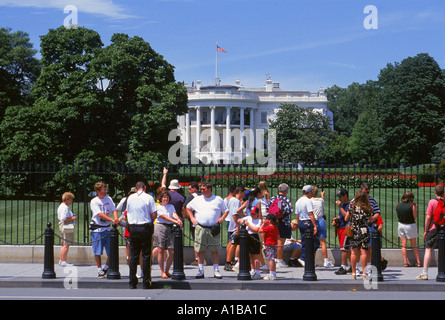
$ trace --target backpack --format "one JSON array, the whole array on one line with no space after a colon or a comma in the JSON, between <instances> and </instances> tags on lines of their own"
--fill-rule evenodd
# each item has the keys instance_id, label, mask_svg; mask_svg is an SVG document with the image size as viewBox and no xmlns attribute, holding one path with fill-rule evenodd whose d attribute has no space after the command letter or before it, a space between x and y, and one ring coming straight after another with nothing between
<instances>
[{"instance_id":1,"label":"backpack","mask_svg":"<svg viewBox=\"0 0 445 320\"><path fill-rule=\"evenodd\" d=\"M436 227L444 226L445 224L445 203L443 199L435 199L439 202L438 203L433 215L433 220Z\"/></svg>"},{"instance_id":2,"label":"backpack","mask_svg":"<svg viewBox=\"0 0 445 320\"><path fill-rule=\"evenodd\" d=\"M282 219L284 216L282 208L282 200L278 198L274 200L269 207L269 212L267 213L276 215L277 219Z\"/></svg>"}]
</instances>

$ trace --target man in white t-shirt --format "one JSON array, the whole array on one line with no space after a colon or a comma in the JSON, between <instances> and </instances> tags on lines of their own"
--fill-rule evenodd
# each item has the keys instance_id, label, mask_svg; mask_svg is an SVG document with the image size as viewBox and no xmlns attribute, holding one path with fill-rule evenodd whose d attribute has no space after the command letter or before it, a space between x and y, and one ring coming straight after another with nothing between
<instances>
[{"instance_id":1,"label":"man in white t-shirt","mask_svg":"<svg viewBox=\"0 0 445 320\"><path fill-rule=\"evenodd\" d=\"M98 269L98 278L105 278L108 268L109 261L110 239L109 234L111 230L111 223L115 224L119 223L117 212L113 200L107 194L107 185L101 182L97 182L94 187L97 196L91 200L90 205L92 213L92 222L97 228L91 231L91 237L93 254L95 258L96 265ZM103 268L101 266L101 256L105 247L107 255L107 260ZM113 213L113 218L111 217L111 213Z\"/></svg>"},{"instance_id":2,"label":"man in white t-shirt","mask_svg":"<svg viewBox=\"0 0 445 320\"><path fill-rule=\"evenodd\" d=\"M301 239L302 251L300 259L297 260L304 265L305 253L305 239L304 235L305 231L309 228L313 230L314 238L314 254L320 245L319 240L317 235L318 231L314 214L314 210L312 202L310 198L312 195L312 187L309 185L307 185L302 188L303 194L301 198L297 201L295 205L296 219L298 222L299 230L301 235Z\"/></svg>"},{"instance_id":3,"label":"man in white t-shirt","mask_svg":"<svg viewBox=\"0 0 445 320\"><path fill-rule=\"evenodd\" d=\"M219 226L224 220L228 213L227 207L221 197L212 194L212 183L201 183L201 189L202 195L194 198L186 207L191 223L196 225L195 234L195 249L198 253L198 262L199 270L196 278L204 278L204 267L205 251L207 248L211 251L212 261L214 269L214 277L220 279L222 278L218 268L219 232L212 236L212 229Z\"/></svg>"},{"instance_id":4,"label":"man in white t-shirt","mask_svg":"<svg viewBox=\"0 0 445 320\"><path fill-rule=\"evenodd\" d=\"M138 182L136 185L136 192L128 197L127 204L127 219L129 227L130 239L130 263L129 265L130 289L136 289L138 280L136 276L137 266L139 255L142 254L143 288L148 289L151 285L151 261L153 234L153 222L157 216L157 208L153 197L145 193L146 187L143 182Z\"/></svg>"}]
</instances>

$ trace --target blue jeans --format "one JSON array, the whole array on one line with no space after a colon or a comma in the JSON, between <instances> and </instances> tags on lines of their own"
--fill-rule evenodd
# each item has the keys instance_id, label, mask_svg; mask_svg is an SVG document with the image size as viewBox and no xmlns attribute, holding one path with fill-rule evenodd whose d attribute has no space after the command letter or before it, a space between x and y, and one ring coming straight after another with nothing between
<instances>
[{"instance_id":1,"label":"blue jeans","mask_svg":"<svg viewBox=\"0 0 445 320\"><path fill-rule=\"evenodd\" d=\"M313 233L313 225L311 221L309 220L305 220L301 221L300 219L299 224L299 230L301 234L301 242L302 248L301 255L300 259L304 260L305 258L305 252L306 240L304 234L307 229L308 229L312 230L311 232ZM313 236L314 252L320 247L320 242L319 237L317 232L317 235Z\"/></svg>"}]
</instances>

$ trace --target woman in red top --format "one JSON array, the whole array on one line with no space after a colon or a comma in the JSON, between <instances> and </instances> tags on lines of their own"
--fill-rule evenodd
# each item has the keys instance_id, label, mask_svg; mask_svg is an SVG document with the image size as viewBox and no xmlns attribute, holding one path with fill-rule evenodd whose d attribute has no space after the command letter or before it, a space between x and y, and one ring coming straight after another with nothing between
<instances>
[{"instance_id":1,"label":"woman in red top","mask_svg":"<svg viewBox=\"0 0 445 320\"><path fill-rule=\"evenodd\" d=\"M262 278L265 280L277 280L276 273L276 265L275 260L277 256L277 243L279 235L279 231L277 226L278 222L276 216L272 214L268 214L265 219L259 231L260 233L264 233L264 237L265 251L266 258L269 262L270 274Z\"/></svg>"}]
</instances>

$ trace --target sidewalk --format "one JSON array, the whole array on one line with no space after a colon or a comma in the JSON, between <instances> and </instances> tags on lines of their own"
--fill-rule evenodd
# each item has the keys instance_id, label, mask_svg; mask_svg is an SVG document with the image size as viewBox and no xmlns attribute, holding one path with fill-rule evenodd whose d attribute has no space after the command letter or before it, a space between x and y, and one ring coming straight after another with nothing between
<instances>
[{"instance_id":1,"label":"sidewalk","mask_svg":"<svg viewBox=\"0 0 445 320\"><path fill-rule=\"evenodd\" d=\"M345 275L335 275L336 267L332 268L316 267L315 272L317 281L303 281L304 268L279 268L277 272L278 280L274 281L256 280L247 280L243 281L237 280L237 272L224 271L222 265L219 269L224 279L214 279L212 266L205 266L205 279L194 279L197 272L197 266L185 265L184 270L186 280L162 280L158 264L153 264L152 269L152 288L160 289L164 288L190 290L310 290L333 291L363 291L370 290L393 291L428 291L445 292L445 283L436 281L437 267L429 268L429 280L416 280L415 278L423 269L416 267L389 266L382 273L384 281L365 283L359 276L356 281L351 279L351 274ZM125 264L121 264L118 269L122 279L98 279L96 267L92 265L77 265L65 268L55 265L56 279L42 279L43 264L32 264L0 263L0 287L7 288L29 288L33 287L56 288L65 288L70 287L98 289L116 288L129 289L129 267ZM139 288L143 287L140 279Z\"/></svg>"}]
</instances>

